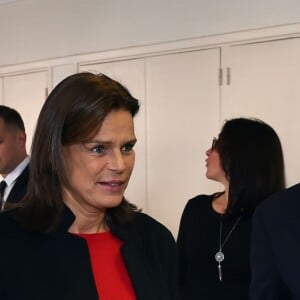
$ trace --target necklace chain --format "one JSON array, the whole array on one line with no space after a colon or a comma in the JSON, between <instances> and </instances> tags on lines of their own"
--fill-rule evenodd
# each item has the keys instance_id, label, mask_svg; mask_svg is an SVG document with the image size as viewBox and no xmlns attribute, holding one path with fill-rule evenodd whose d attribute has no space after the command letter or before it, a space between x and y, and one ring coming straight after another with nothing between
<instances>
[{"instance_id":1,"label":"necklace chain","mask_svg":"<svg viewBox=\"0 0 300 300\"><path fill-rule=\"evenodd\" d=\"M222 215L220 218L220 222L219 239L219 251L221 251L225 245L232 233L238 224L241 218L241 216L238 218L232 227L230 231L223 242L222 244L221 240L222 242L222 232L223 228Z\"/></svg>"},{"instance_id":2,"label":"necklace chain","mask_svg":"<svg viewBox=\"0 0 300 300\"><path fill-rule=\"evenodd\" d=\"M221 283L223 276L222 278L222 273L221 262L223 262L225 258L224 254L222 251L223 248L234 230L238 224L241 218L241 216L238 218L227 235L222 244L222 234L223 226L222 215L220 218L219 241L219 250L215 255L215 259L218 263L218 270L219 280Z\"/></svg>"}]
</instances>

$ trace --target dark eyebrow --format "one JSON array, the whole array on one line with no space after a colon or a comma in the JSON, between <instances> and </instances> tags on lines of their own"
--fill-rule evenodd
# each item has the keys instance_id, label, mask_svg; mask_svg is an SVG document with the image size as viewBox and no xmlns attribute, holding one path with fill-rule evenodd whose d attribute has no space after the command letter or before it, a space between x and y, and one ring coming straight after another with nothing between
<instances>
[{"instance_id":1,"label":"dark eyebrow","mask_svg":"<svg viewBox=\"0 0 300 300\"><path fill-rule=\"evenodd\" d=\"M127 141L126 143L136 143L137 141L136 137L135 139Z\"/></svg>"},{"instance_id":2,"label":"dark eyebrow","mask_svg":"<svg viewBox=\"0 0 300 300\"><path fill-rule=\"evenodd\" d=\"M93 140L92 140L91 141L87 141L82 143L83 144L94 144L109 145L113 143L110 141ZM135 139L130 140L125 142L124 144L126 144L131 143L129 144L136 143L137 141L136 137Z\"/></svg>"},{"instance_id":3,"label":"dark eyebrow","mask_svg":"<svg viewBox=\"0 0 300 300\"><path fill-rule=\"evenodd\" d=\"M86 141L82 143L85 144L101 144L108 145L112 143L108 141L93 140L89 141Z\"/></svg>"}]
</instances>

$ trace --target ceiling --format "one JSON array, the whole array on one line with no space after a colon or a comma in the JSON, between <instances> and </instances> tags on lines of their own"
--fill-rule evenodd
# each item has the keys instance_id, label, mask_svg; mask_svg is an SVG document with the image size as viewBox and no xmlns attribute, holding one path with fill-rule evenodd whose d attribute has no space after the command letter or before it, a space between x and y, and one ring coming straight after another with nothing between
<instances>
[{"instance_id":1,"label":"ceiling","mask_svg":"<svg viewBox=\"0 0 300 300\"><path fill-rule=\"evenodd\" d=\"M19 1L21 0L0 0L0 5L13 2Z\"/></svg>"}]
</instances>

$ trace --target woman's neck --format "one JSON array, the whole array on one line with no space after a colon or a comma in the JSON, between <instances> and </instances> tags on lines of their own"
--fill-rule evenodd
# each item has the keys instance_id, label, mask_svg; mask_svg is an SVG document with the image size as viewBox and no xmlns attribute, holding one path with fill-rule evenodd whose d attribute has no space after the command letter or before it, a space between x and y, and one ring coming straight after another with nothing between
<instances>
[{"instance_id":1,"label":"woman's neck","mask_svg":"<svg viewBox=\"0 0 300 300\"><path fill-rule=\"evenodd\" d=\"M106 224L105 219L103 216L101 219L97 218L81 218L83 217L76 216L75 220L68 230L71 233L83 233L87 234L92 233L98 233L105 232L109 230L108 226Z\"/></svg>"},{"instance_id":2,"label":"woman's neck","mask_svg":"<svg viewBox=\"0 0 300 300\"><path fill-rule=\"evenodd\" d=\"M109 228L105 220L106 209L101 210L90 206L83 203L79 203L79 201L75 201L72 197L68 197L69 195L65 193L64 202L72 212L75 215L75 219L72 225L70 226L69 231L71 233L95 233L104 232L110 229Z\"/></svg>"},{"instance_id":3,"label":"woman's neck","mask_svg":"<svg viewBox=\"0 0 300 300\"><path fill-rule=\"evenodd\" d=\"M220 214L224 214L226 211L228 204L228 193L226 189L224 192L214 198L212 202L212 207L214 210L215 211Z\"/></svg>"}]
</instances>

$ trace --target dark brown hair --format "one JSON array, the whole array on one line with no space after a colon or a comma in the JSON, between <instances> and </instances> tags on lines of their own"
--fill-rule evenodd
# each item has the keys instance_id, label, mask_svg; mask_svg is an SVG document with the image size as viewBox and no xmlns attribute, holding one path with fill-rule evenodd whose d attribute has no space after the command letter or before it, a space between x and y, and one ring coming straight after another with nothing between
<instances>
[{"instance_id":1,"label":"dark brown hair","mask_svg":"<svg viewBox=\"0 0 300 300\"><path fill-rule=\"evenodd\" d=\"M112 110L125 109L134 117L139 109L138 100L133 97L126 88L116 81L102 74L97 75L90 73L79 73L68 77L56 86L47 99L40 113L33 140L31 153L29 185L27 195L20 204L18 217L27 228L42 232L50 232L55 229L61 217L63 203L61 187L66 183L67 177L64 166L62 151L63 146L87 141L92 136L101 128L104 119ZM126 221L138 209L124 198L119 206L107 210L106 222L120 223Z\"/></svg>"},{"instance_id":2,"label":"dark brown hair","mask_svg":"<svg viewBox=\"0 0 300 300\"><path fill-rule=\"evenodd\" d=\"M239 214L242 212L252 212L259 203L272 194L285 187L284 162L282 148L279 137L271 126L258 119L237 118L226 121L219 135L217 149L219 153L222 167L229 181L229 196L226 214Z\"/></svg>"}]
</instances>

